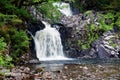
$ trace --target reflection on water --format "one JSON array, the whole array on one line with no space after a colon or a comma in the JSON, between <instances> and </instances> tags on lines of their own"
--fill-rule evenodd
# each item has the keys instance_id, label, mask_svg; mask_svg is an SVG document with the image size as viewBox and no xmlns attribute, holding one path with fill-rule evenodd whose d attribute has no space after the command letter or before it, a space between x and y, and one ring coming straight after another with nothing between
<instances>
[{"instance_id":1,"label":"reflection on water","mask_svg":"<svg viewBox=\"0 0 120 80\"><path fill-rule=\"evenodd\" d=\"M34 64L29 66L33 66L31 67L35 69L41 67L48 71L62 70L63 66L67 64L67 65L78 64L87 64L85 65L91 64L102 65L100 64L105 65L109 65L107 64L113 65L117 64L120 65L120 59L70 59L66 60L52 60L48 61L47 59L47 61L43 61L39 62L41 64Z\"/></svg>"},{"instance_id":2,"label":"reflection on water","mask_svg":"<svg viewBox=\"0 0 120 80\"><path fill-rule=\"evenodd\" d=\"M120 59L73 59L71 60L59 60L45 61L39 62L42 64L34 64L30 65L33 67L30 69L35 70L41 68L45 69L44 70L40 76L42 77L35 77L35 79L41 78L38 80L119 80L120 78Z\"/></svg>"},{"instance_id":3,"label":"reflection on water","mask_svg":"<svg viewBox=\"0 0 120 80\"><path fill-rule=\"evenodd\" d=\"M44 71L58 71L63 69L64 64L34 64L33 66L32 64L32 69L34 69L34 70L38 68L44 68Z\"/></svg>"}]
</instances>

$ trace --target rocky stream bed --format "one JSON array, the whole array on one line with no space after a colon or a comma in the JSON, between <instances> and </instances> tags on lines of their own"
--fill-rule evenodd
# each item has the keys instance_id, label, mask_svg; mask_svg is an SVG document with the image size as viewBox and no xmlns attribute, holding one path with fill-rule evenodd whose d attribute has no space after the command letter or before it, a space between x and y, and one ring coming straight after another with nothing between
<instances>
[{"instance_id":1,"label":"rocky stream bed","mask_svg":"<svg viewBox=\"0 0 120 80\"><path fill-rule=\"evenodd\" d=\"M11 69L6 69L2 67L0 69L0 73L4 73L4 75L1 74L0 76L0 80L119 80L120 78L120 64L118 59L116 63L116 60L114 64L114 62L111 63L110 64L108 60L107 63L103 63L104 61L100 63L80 63L76 62L72 64L65 64L57 63L59 64L54 63L54 64L49 62L45 63L37 64L28 64L25 66L17 66ZM76 63L78 64L75 64Z\"/></svg>"}]
</instances>

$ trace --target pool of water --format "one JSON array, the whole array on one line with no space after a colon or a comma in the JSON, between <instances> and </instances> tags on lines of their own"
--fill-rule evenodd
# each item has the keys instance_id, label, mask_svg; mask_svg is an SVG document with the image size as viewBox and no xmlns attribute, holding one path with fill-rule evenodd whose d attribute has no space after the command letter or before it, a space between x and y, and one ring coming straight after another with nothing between
<instances>
[{"instance_id":1,"label":"pool of water","mask_svg":"<svg viewBox=\"0 0 120 80\"><path fill-rule=\"evenodd\" d=\"M113 58L109 59L79 59L69 58L71 59L61 60L50 60L44 61L40 61L41 64L114 64L118 63L119 64L120 63L120 59Z\"/></svg>"},{"instance_id":2,"label":"pool of water","mask_svg":"<svg viewBox=\"0 0 120 80\"><path fill-rule=\"evenodd\" d=\"M33 64L35 63L30 64L31 70L37 70L43 68L41 69L45 69L43 71L39 72L38 73L38 74L42 72L43 73L39 75L41 76L40 78L43 79L51 78L49 79L52 80L103 80L101 79L106 80L119 80L120 78L120 59L69 59L67 60L59 60L41 61L37 63ZM36 79L39 78L38 76L37 78L34 79Z\"/></svg>"},{"instance_id":3,"label":"pool of water","mask_svg":"<svg viewBox=\"0 0 120 80\"><path fill-rule=\"evenodd\" d=\"M82 64L87 65L91 64L102 65L117 65L115 64L120 65L120 59L74 59L70 58L72 59L60 60L54 60L40 61L33 63L30 64L30 66L34 69L35 68L44 67L44 69L50 71L54 71L59 69L60 71L64 66L65 65L76 65L74 64L78 65Z\"/></svg>"}]
</instances>

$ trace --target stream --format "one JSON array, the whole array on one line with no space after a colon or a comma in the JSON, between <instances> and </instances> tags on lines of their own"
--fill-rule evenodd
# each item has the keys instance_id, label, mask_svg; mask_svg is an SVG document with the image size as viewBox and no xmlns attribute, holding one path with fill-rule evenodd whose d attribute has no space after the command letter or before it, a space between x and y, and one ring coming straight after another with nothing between
<instances>
[{"instance_id":1,"label":"stream","mask_svg":"<svg viewBox=\"0 0 120 80\"><path fill-rule=\"evenodd\" d=\"M32 69L30 70L33 71L35 76L34 75L34 80L119 80L120 78L120 59L70 59L68 60L57 60L47 61L43 61L39 62L42 64L37 63L35 64L31 64L28 66Z\"/></svg>"},{"instance_id":2,"label":"stream","mask_svg":"<svg viewBox=\"0 0 120 80\"><path fill-rule=\"evenodd\" d=\"M0 80L120 80L120 59L116 59L118 58L114 59L77 59L59 60L54 60L40 61L35 63L29 63L22 65L18 65L16 66L11 69L6 69L1 67L0 70L1 73L4 73L4 75L0 75Z\"/></svg>"}]
</instances>

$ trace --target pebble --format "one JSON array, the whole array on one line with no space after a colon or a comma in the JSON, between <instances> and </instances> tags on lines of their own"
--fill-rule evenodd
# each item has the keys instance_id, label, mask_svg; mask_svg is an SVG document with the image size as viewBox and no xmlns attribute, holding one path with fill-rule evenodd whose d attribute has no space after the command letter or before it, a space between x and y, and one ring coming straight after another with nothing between
<instances>
[{"instance_id":1,"label":"pebble","mask_svg":"<svg viewBox=\"0 0 120 80\"><path fill-rule=\"evenodd\" d=\"M24 70L25 73L29 73L30 72L30 68L26 67Z\"/></svg>"},{"instance_id":2,"label":"pebble","mask_svg":"<svg viewBox=\"0 0 120 80\"><path fill-rule=\"evenodd\" d=\"M65 65L64 69L68 69L67 65L66 67Z\"/></svg>"},{"instance_id":3,"label":"pebble","mask_svg":"<svg viewBox=\"0 0 120 80\"><path fill-rule=\"evenodd\" d=\"M52 79L52 73L50 72L44 72L43 74L43 78L46 79Z\"/></svg>"},{"instance_id":4,"label":"pebble","mask_svg":"<svg viewBox=\"0 0 120 80\"><path fill-rule=\"evenodd\" d=\"M5 80L100 80L98 79L108 80L108 78L111 79L118 79L120 78L119 75L120 69L119 67L120 65L116 65L118 66L116 67L115 65L107 66L102 65L98 64L100 65L66 65L67 69L68 70L64 70L65 68L64 66L62 71L61 71L58 73L54 71L53 72L51 71L43 71L43 73L42 74L38 72L37 74L36 72L31 74L27 73L28 74L21 72L10 72L7 76L6 74ZM30 69L26 67L23 67L27 69L26 70L24 69L26 71L28 70L29 72ZM4 80L1 78L4 78L0 76L0 80ZM113 72L114 70L115 74L111 72ZM108 76L107 74L112 74ZM100 74L104 74L104 76L102 75ZM17 70L17 69L18 68L14 69ZM115 68L119 68L117 69ZM84 70L81 70L82 69Z\"/></svg>"},{"instance_id":5,"label":"pebble","mask_svg":"<svg viewBox=\"0 0 120 80\"><path fill-rule=\"evenodd\" d=\"M86 67L83 67L84 70L88 70L88 67L84 66Z\"/></svg>"},{"instance_id":6,"label":"pebble","mask_svg":"<svg viewBox=\"0 0 120 80\"><path fill-rule=\"evenodd\" d=\"M45 70L42 68L38 68L34 71L37 72L41 72Z\"/></svg>"},{"instance_id":7,"label":"pebble","mask_svg":"<svg viewBox=\"0 0 120 80\"><path fill-rule=\"evenodd\" d=\"M81 66L79 66L79 68L84 68Z\"/></svg>"},{"instance_id":8,"label":"pebble","mask_svg":"<svg viewBox=\"0 0 120 80\"><path fill-rule=\"evenodd\" d=\"M69 79L72 80L74 79Z\"/></svg>"}]
</instances>

